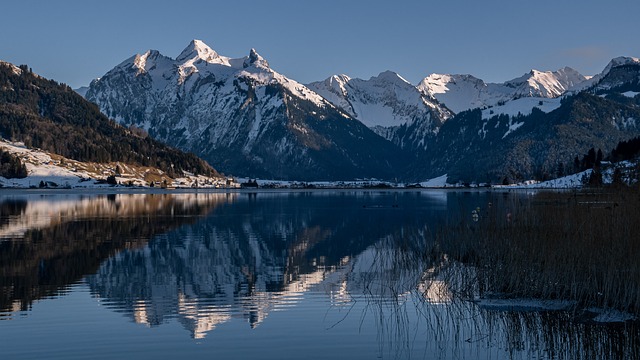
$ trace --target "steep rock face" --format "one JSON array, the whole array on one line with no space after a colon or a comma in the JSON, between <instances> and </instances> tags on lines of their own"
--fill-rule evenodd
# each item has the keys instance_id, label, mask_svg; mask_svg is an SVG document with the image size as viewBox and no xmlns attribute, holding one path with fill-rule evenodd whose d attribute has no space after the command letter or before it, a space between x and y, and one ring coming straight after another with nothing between
<instances>
[{"instance_id":1,"label":"steep rock face","mask_svg":"<svg viewBox=\"0 0 640 360\"><path fill-rule=\"evenodd\" d=\"M640 64L625 62L608 67L587 90L567 95L562 99L552 99L553 104L536 105L527 113L502 111L510 105L525 103L525 98L512 101L502 107L482 110L478 109L461 112L442 126L432 153L428 154L413 169L418 179L448 173L452 181L501 182L505 179L512 182L535 178L540 179L558 176L559 169L570 171L575 157L584 155L590 148L601 149L605 154L612 150L619 142L640 135Z\"/></svg>"},{"instance_id":2,"label":"steep rock face","mask_svg":"<svg viewBox=\"0 0 640 360\"><path fill-rule=\"evenodd\" d=\"M569 89L578 85L587 79L576 70L566 67L553 72L533 70L522 76L501 84L495 83L487 83L471 75L452 75L432 74L425 78L417 87L421 91L432 96L456 113L471 109L490 107L502 104L506 102L524 97L555 98L561 95Z\"/></svg>"},{"instance_id":3,"label":"steep rock face","mask_svg":"<svg viewBox=\"0 0 640 360\"><path fill-rule=\"evenodd\" d=\"M392 178L396 173L399 159L407 158L397 148L305 86L287 78L271 69L267 61L252 49L248 57L235 59L221 56L201 41L195 40L174 60L153 50L129 58L99 79L92 82L86 98L98 104L104 113L123 124L142 128L154 137L175 146L198 154L222 171L240 176L264 177L301 180L350 179L361 177Z\"/></svg>"},{"instance_id":4,"label":"steep rock face","mask_svg":"<svg viewBox=\"0 0 640 360\"><path fill-rule=\"evenodd\" d=\"M368 80L353 79L345 75L335 75L323 81L311 83L307 86L353 117L357 119L388 140L405 149L418 150L425 150L428 146L430 139L436 136L439 128L452 114L449 110L440 104L431 96L420 92L411 84L396 73L390 71L386 71Z\"/></svg>"}]
</instances>

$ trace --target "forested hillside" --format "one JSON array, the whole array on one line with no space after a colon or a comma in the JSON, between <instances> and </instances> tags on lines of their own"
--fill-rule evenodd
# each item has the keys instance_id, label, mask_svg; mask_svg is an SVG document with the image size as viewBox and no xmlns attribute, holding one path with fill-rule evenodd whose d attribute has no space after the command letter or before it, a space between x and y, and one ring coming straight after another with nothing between
<instances>
[{"instance_id":1,"label":"forested hillside","mask_svg":"<svg viewBox=\"0 0 640 360\"><path fill-rule=\"evenodd\" d=\"M208 164L196 156L169 147L134 129L127 129L110 120L102 114L96 105L87 101L67 86L41 77L35 74L26 66L17 67L0 61L0 136L8 140L23 142L27 147L40 149L80 161L95 162L119 162L159 168L172 177L180 176L186 171L202 175L213 176L217 175L216 171Z\"/></svg>"}]
</instances>

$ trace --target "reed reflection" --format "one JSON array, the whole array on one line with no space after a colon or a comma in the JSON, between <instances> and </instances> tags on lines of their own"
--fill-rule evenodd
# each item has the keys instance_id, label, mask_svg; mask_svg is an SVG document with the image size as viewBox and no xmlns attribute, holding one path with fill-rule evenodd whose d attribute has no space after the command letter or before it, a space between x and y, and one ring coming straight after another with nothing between
<instances>
[{"instance_id":1,"label":"reed reflection","mask_svg":"<svg viewBox=\"0 0 640 360\"><path fill-rule=\"evenodd\" d=\"M367 257L372 260L366 269L362 286L367 303L366 311L374 314L381 340L378 345L393 356L409 356L414 348L424 346L430 358L493 358L528 359L532 358L551 359L636 359L640 357L640 327L637 321L630 321L604 324L593 322L589 316L581 317L573 307L567 310L546 310L537 306L501 307L486 306L484 302L476 302L480 287L474 280L478 271L471 265L459 262L442 250L439 242L426 240L434 237L428 227L404 234L403 240L398 235L378 244ZM535 299L530 299L530 303L536 303ZM405 244L415 244L411 248Z\"/></svg>"}]
</instances>

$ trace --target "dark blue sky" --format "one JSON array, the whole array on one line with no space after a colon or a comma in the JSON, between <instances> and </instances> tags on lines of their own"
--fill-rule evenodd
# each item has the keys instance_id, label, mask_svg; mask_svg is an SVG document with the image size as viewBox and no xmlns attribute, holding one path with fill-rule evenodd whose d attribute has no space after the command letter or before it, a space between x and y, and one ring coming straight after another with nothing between
<instances>
[{"instance_id":1,"label":"dark blue sky","mask_svg":"<svg viewBox=\"0 0 640 360\"><path fill-rule=\"evenodd\" d=\"M640 2L627 0L591 1L497 1L491 0L475 1L375 1L325 0L312 2L303 0L237 1L98 1L88 0L42 1L22 0L2 4L0 27L0 59L17 64L28 64L37 73L75 87L87 84L133 54L155 49L170 57L176 57L192 38L201 39L220 54L232 57L246 56L253 47L280 73L304 83L322 79L340 73L367 79L385 70L394 70L414 84L431 73L469 73L489 81L504 81L520 76L531 69L554 70L564 66L570 66L587 75L600 72L611 58L618 56L640 56L639 24Z\"/></svg>"}]
</instances>

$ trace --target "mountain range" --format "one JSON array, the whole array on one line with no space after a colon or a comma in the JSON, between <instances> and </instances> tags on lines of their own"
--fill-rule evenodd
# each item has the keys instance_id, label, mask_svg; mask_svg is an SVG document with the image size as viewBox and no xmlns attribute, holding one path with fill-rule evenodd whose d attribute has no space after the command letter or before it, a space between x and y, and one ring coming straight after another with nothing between
<instances>
[{"instance_id":1,"label":"mountain range","mask_svg":"<svg viewBox=\"0 0 640 360\"><path fill-rule=\"evenodd\" d=\"M421 91L399 75L391 71L386 71L368 80L352 79L346 75L335 75L323 81L311 83L308 87L354 118L361 122L378 134L401 148L411 150L426 150L430 142L437 134L440 127L445 121L453 116L452 112L436 100L431 94Z\"/></svg>"},{"instance_id":2,"label":"mountain range","mask_svg":"<svg viewBox=\"0 0 640 360\"><path fill-rule=\"evenodd\" d=\"M524 97L557 98L568 90L584 82L587 78L572 68L566 67L555 71L544 71L533 70L522 76L500 84L496 83L486 83L482 80L470 75L431 74L420 82L417 87L421 91L432 96L456 113L475 108L486 108Z\"/></svg>"},{"instance_id":3,"label":"mountain range","mask_svg":"<svg viewBox=\"0 0 640 360\"><path fill-rule=\"evenodd\" d=\"M568 89L559 97L549 99L544 97L522 97L486 108L482 107L460 112L442 126L432 152L423 155L412 169L414 176L420 176L447 173L450 181L505 182L511 183L531 179L548 179L573 171L575 157L584 155L590 148L600 149L607 154L622 140L638 136L640 132L640 78L640 60L636 58L616 58L609 63L603 72Z\"/></svg>"},{"instance_id":4,"label":"mountain range","mask_svg":"<svg viewBox=\"0 0 640 360\"><path fill-rule=\"evenodd\" d=\"M174 60L152 50L129 58L100 78L92 82L85 98L98 104L104 113L127 126L135 126L145 130L152 136L171 145L197 154L222 172L235 175L279 179L312 180L345 180L361 177L391 178L404 167L407 161L397 161L407 157L399 148L376 134L363 124L307 87L272 70L267 61L252 48L248 56L236 59L221 56L201 41L193 40Z\"/></svg>"},{"instance_id":5,"label":"mountain range","mask_svg":"<svg viewBox=\"0 0 640 360\"><path fill-rule=\"evenodd\" d=\"M371 178L419 181L448 174L449 182L512 182L528 179L541 179L556 175L559 168L570 172L573 160L593 147L608 152L620 142L640 134L636 121L640 116L640 60L629 57L614 58L600 74L585 76L568 67L553 71L532 70L522 76L500 84L488 83L471 75L431 74L415 86L393 71L385 71L367 80L341 75L304 85L272 69L267 61L253 49L244 58L223 57L201 41L194 40L174 59L152 50L130 57L80 91L106 115L129 129L137 129L167 144L198 155L223 173L239 176L289 180L345 180Z\"/></svg>"}]
</instances>

